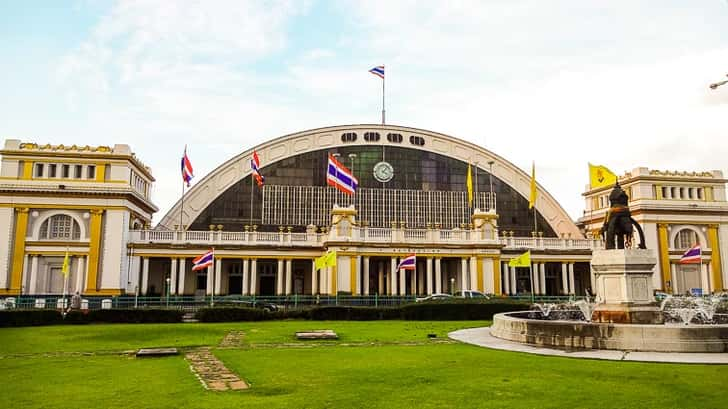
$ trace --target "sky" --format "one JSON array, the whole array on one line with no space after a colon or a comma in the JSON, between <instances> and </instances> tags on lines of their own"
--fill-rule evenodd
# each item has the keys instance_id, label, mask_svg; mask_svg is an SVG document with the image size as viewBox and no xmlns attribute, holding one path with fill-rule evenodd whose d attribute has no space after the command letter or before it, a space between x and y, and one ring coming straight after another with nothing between
<instances>
[{"instance_id":1,"label":"sky","mask_svg":"<svg viewBox=\"0 0 728 409\"><path fill-rule=\"evenodd\" d=\"M728 0L595 0L355 1L279 0L257 1L233 0L180 1L20 0L0 2L0 139L19 139L26 142L100 145L127 144L156 176L153 199L160 209L153 219L157 223L181 196L180 158L185 144L195 170L195 183L226 160L257 145L284 134L333 125L379 123L381 116L381 81L367 71L375 65L386 65L387 123L440 132L473 142L503 157L528 173L534 160L538 181L575 220L583 214L589 162L606 166L618 174L640 167L663 170L728 171L728 85L710 91L708 84L725 79L728 72Z\"/></svg>"}]
</instances>

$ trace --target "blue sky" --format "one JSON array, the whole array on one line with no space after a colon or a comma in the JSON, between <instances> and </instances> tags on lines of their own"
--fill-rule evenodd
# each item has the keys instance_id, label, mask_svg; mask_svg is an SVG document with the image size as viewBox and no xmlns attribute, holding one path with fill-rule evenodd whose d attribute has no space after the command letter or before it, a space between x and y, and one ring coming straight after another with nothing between
<instances>
[{"instance_id":1,"label":"blue sky","mask_svg":"<svg viewBox=\"0 0 728 409\"><path fill-rule=\"evenodd\" d=\"M675 170L728 170L726 138L728 86L711 92L706 86L728 75L728 2L723 0L585 1L581 0L401 1L378 3L359 1L180 1L158 0L117 2L92 0L70 2L38 1L0 1L0 90L0 137L45 143L108 144L127 143L157 176L154 198L161 210L154 219L158 221L179 197L180 183L178 160L185 143L199 179L230 156L282 134L331 125L379 122L381 82L366 71L374 65L387 64L387 122L446 133L478 144L506 158L527 171L535 159L540 182L576 219L582 212L588 162L603 164L620 173L639 166Z\"/></svg>"}]
</instances>

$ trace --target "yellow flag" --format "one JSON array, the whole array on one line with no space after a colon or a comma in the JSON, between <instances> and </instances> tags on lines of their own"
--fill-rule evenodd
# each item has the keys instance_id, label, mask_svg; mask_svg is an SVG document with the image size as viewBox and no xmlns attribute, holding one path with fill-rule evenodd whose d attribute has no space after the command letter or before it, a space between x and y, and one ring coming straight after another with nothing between
<instances>
[{"instance_id":1,"label":"yellow flag","mask_svg":"<svg viewBox=\"0 0 728 409\"><path fill-rule=\"evenodd\" d=\"M468 196L468 200L469 206L472 206L473 198L473 184L472 180L471 167L469 162L468 164L468 170L466 182Z\"/></svg>"},{"instance_id":2,"label":"yellow flag","mask_svg":"<svg viewBox=\"0 0 728 409\"><path fill-rule=\"evenodd\" d=\"M592 189L601 187L614 185L617 181L617 177L614 173L604 166L598 165L592 165L590 162L589 164L590 186Z\"/></svg>"},{"instance_id":3,"label":"yellow flag","mask_svg":"<svg viewBox=\"0 0 728 409\"><path fill-rule=\"evenodd\" d=\"M535 177L535 162L533 162L532 165L532 175L530 185L530 186L529 209L534 208L537 197L537 191Z\"/></svg>"},{"instance_id":4,"label":"yellow flag","mask_svg":"<svg viewBox=\"0 0 728 409\"><path fill-rule=\"evenodd\" d=\"M524 253L515 258L510 260L509 263L508 262L509 267L530 267L531 263L530 258L530 251L528 251Z\"/></svg>"},{"instance_id":5,"label":"yellow flag","mask_svg":"<svg viewBox=\"0 0 728 409\"><path fill-rule=\"evenodd\" d=\"M334 267L337 265L336 261L337 257L336 251L331 251L326 254L326 261L325 263L327 267Z\"/></svg>"},{"instance_id":6,"label":"yellow flag","mask_svg":"<svg viewBox=\"0 0 728 409\"><path fill-rule=\"evenodd\" d=\"M65 254L65 255L62 267L62 273L66 278L69 274L70 266L69 267L70 262L68 250Z\"/></svg>"},{"instance_id":7,"label":"yellow flag","mask_svg":"<svg viewBox=\"0 0 728 409\"><path fill-rule=\"evenodd\" d=\"M315 268L317 271L322 269L326 267L326 254L323 255L315 259Z\"/></svg>"}]
</instances>

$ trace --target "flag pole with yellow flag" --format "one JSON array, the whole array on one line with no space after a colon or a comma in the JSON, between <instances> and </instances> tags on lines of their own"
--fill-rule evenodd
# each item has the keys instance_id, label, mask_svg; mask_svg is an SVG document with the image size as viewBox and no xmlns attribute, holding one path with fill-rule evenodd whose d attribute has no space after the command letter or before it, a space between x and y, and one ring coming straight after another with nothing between
<instances>
[{"instance_id":1,"label":"flag pole with yellow flag","mask_svg":"<svg viewBox=\"0 0 728 409\"><path fill-rule=\"evenodd\" d=\"M467 191L468 199L468 203L471 209L472 209L473 205L473 182L472 177L471 166L469 162L468 164L468 168L466 182Z\"/></svg>"},{"instance_id":2,"label":"flag pole with yellow flag","mask_svg":"<svg viewBox=\"0 0 728 409\"><path fill-rule=\"evenodd\" d=\"M589 163L590 188L593 189L602 187L607 186L613 186L617 181L617 175L610 170L606 167L601 165L594 165Z\"/></svg>"},{"instance_id":3,"label":"flag pole with yellow flag","mask_svg":"<svg viewBox=\"0 0 728 409\"><path fill-rule=\"evenodd\" d=\"M534 213L534 238L537 231L537 222L535 205L537 198L537 190L535 176L535 160L532 164L532 172L530 184L529 208L529 209L533 209Z\"/></svg>"},{"instance_id":4,"label":"flag pole with yellow flag","mask_svg":"<svg viewBox=\"0 0 728 409\"><path fill-rule=\"evenodd\" d=\"M529 267L529 272L530 284L531 290L532 302L535 300L534 295L534 279L532 269L531 259L530 254L530 250L529 250L515 258L510 260L508 264L510 268L511 267Z\"/></svg>"},{"instance_id":5,"label":"flag pole with yellow flag","mask_svg":"<svg viewBox=\"0 0 728 409\"><path fill-rule=\"evenodd\" d=\"M64 318L69 309L66 306L67 285L70 268L70 261L69 252L67 247L61 271L63 275L64 279L63 284L63 309L62 314Z\"/></svg>"}]
</instances>

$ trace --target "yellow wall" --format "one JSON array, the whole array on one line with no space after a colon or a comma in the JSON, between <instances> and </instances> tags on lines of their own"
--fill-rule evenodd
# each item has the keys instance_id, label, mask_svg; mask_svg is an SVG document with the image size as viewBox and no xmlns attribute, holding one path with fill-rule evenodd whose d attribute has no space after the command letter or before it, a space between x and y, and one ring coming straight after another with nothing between
<instances>
[{"instance_id":1,"label":"yellow wall","mask_svg":"<svg viewBox=\"0 0 728 409\"><path fill-rule=\"evenodd\" d=\"M659 253L660 267L662 274L662 290L671 293L674 286L671 281L671 275L669 257L668 244L667 224L660 223L658 226L658 233ZM667 282L670 281L670 287L668 288Z\"/></svg>"},{"instance_id":2,"label":"yellow wall","mask_svg":"<svg viewBox=\"0 0 728 409\"><path fill-rule=\"evenodd\" d=\"M720 244L718 238L718 225L710 225L708 228L708 237L710 246L712 251L711 260L711 289L714 291L720 291L723 289L721 261Z\"/></svg>"},{"instance_id":3,"label":"yellow wall","mask_svg":"<svg viewBox=\"0 0 728 409\"><path fill-rule=\"evenodd\" d=\"M95 210L90 211L91 215L90 222L90 233L89 254L87 270L87 281L85 294L98 291L97 281L100 253L102 220L103 210Z\"/></svg>"},{"instance_id":4,"label":"yellow wall","mask_svg":"<svg viewBox=\"0 0 728 409\"><path fill-rule=\"evenodd\" d=\"M29 208L16 208L15 229L14 243L12 261L12 267L10 281L10 291L20 291L23 271L24 267L25 245L25 240L27 232Z\"/></svg>"}]
</instances>

